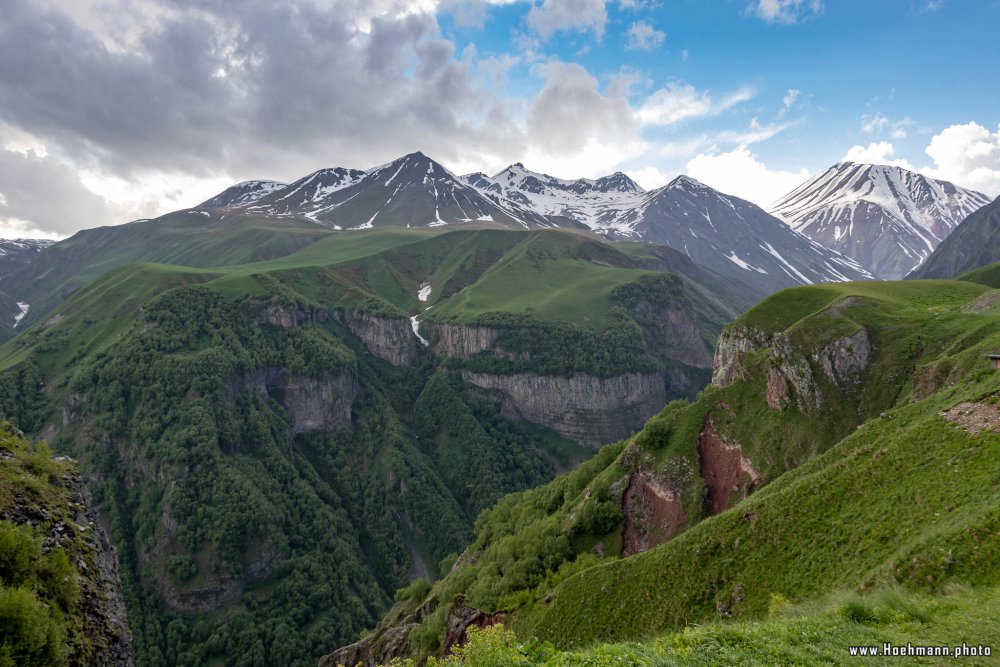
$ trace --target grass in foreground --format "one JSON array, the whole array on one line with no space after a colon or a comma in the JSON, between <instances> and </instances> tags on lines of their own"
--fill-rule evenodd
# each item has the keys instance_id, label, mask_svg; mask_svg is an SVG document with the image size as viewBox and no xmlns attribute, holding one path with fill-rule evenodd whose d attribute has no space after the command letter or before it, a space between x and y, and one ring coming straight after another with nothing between
<instances>
[{"instance_id":1,"label":"grass in foreground","mask_svg":"<svg viewBox=\"0 0 1000 667\"><path fill-rule=\"evenodd\" d=\"M994 664L1000 645L1000 596L995 588L976 590L957 588L942 596L929 596L886 590L867 595L841 594L818 603L793 607L778 596L772 600L770 619L750 622L715 622L686 628L650 641L600 644L580 650L559 651L547 643L519 643L514 633L499 625L470 631L469 643L444 660L431 659L428 664L443 667L545 666L549 667L633 665L701 667L719 665L875 665L887 662L882 653L887 642L895 647L940 647L949 651L948 656L906 657L906 664L940 664L953 661L966 665ZM880 652L877 656L852 655L849 647L877 648ZM969 654L956 658L953 651L964 645ZM409 667L413 661L393 661L392 666ZM984 655L986 647L992 655Z\"/></svg>"}]
</instances>

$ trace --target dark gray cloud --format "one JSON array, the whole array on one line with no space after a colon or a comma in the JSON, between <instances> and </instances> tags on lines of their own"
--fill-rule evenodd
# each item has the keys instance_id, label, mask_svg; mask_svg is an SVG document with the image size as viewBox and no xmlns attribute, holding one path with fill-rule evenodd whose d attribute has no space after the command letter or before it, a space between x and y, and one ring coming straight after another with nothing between
<instances>
[{"instance_id":1,"label":"dark gray cloud","mask_svg":"<svg viewBox=\"0 0 1000 667\"><path fill-rule=\"evenodd\" d=\"M469 154L516 157L525 142L501 101L479 86L469 63L455 55L453 43L443 38L432 14L393 12L391 1L381 3L388 13L372 17L372 3L349 0L278 3L254 1L148 0L104 7L107 17L121 17L126 4L140 17L127 25L106 21L79 2L72 15L55 7L28 0L6 0L0 4L0 120L39 138L74 165L132 180L150 171L292 178L320 166L342 165L364 167L419 148L445 161L468 159Z\"/></svg>"},{"instance_id":2,"label":"dark gray cloud","mask_svg":"<svg viewBox=\"0 0 1000 667\"><path fill-rule=\"evenodd\" d=\"M115 213L102 198L96 195L82 185L76 172L58 161L34 154L0 150L0 220L5 219L29 223L35 228L58 234L69 234L83 227L93 227L105 224Z\"/></svg>"}]
</instances>

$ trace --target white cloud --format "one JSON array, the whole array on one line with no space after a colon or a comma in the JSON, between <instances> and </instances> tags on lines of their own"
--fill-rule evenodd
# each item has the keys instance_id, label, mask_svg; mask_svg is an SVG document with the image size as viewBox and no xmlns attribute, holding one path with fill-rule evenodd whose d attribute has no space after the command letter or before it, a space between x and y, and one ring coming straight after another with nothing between
<instances>
[{"instance_id":1,"label":"white cloud","mask_svg":"<svg viewBox=\"0 0 1000 667\"><path fill-rule=\"evenodd\" d=\"M919 168L905 159L895 157L895 146L889 141L873 142L866 147L858 145L850 147L843 160L856 162L892 165L919 172L933 178L949 181L961 186L981 191L991 196L1000 195L1000 125L995 133L974 122L950 126L931 138L925 151L933 163Z\"/></svg>"},{"instance_id":2,"label":"white cloud","mask_svg":"<svg viewBox=\"0 0 1000 667\"><path fill-rule=\"evenodd\" d=\"M882 131L889 123L889 119L880 114L876 114L873 116L863 115L861 128L862 132L872 134Z\"/></svg>"},{"instance_id":3,"label":"white cloud","mask_svg":"<svg viewBox=\"0 0 1000 667\"><path fill-rule=\"evenodd\" d=\"M914 166L905 159L894 158L895 148L893 144L887 141L872 142L867 146L856 145L850 148L844 156L843 161L896 166L911 170L915 170Z\"/></svg>"},{"instance_id":4,"label":"white cloud","mask_svg":"<svg viewBox=\"0 0 1000 667\"><path fill-rule=\"evenodd\" d=\"M982 191L992 196L1000 195L1000 124L993 134L984 127L973 121L962 125L952 125L933 137L925 151L936 164L931 171L935 177L953 181L963 186Z\"/></svg>"},{"instance_id":5,"label":"white cloud","mask_svg":"<svg viewBox=\"0 0 1000 667\"><path fill-rule=\"evenodd\" d=\"M630 25L626 33L626 50L638 50L651 52L659 48L663 43L666 36L665 32L656 29L649 23L645 21L638 21Z\"/></svg>"},{"instance_id":6,"label":"white cloud","mask_svg":"<svg viewBox=\"0 0 1000 667\"><path fill-rule=\"evenodd\" d=\"M682 62L686 62L689 59L690 55L688 50L687 49L683 49L680 54Z\"/></svg>"},{"instance_id":7,"label":"white cloud","mask_svg":"<svg viewBox=\"0 0 1000 667\"><path fill-rule=\"evenodd\" d=\"M782 105L777 114L777 118L783 118L791 109L801 95L801 91L797 89L788 89L782 101Z\"/></svg>"},{"instance_id":8,"label":"white cloud","mask_svg":"<svg viewBox=\"0 0 1000 667\"><path fill-rule=\"evenodd\" d=\"M657 189L667 184L672 178L665 174L655 167L650 166L636 169L625 170L625 173L642 187L647 190Z\"/></svg>"},{"instance_id":9,"label":"white cloud","mask_svg":"<svg viewBox=\"0 0 1000 667\"><path fill-rule=\"evenodd\" d=\"M714 101L708 91L698 92L692 85L673 82L658 90L648 97L636 111L636 115L641 124L660 126L671 125L690 118L716 115L736 105L752 98L754 93L749 87L741 89L718 102Z\"/></svg>"},{"instance_id":10,"label":"white cloud","mask_svg":"<svg viewBox=\"0 0 1000 667\"><path fill-rule=\"evenodd\" d=\"M747 6L748 12L772 23L793 24L798 21L821 13L824 7L822 0L753 0Z\"/></svg>"},{"instance_id":11,"label":"white cloud","mask_svg":"<svg viewBox=\"0 0 1000 667\"><path fill-rule=\"evenodd\" d=\"M861 131L868 134L874 134L879 135L888 130L890 136L895 139L905 139L909 132L908 128L916 124L916 121L911 118L907 117L894 121L879 113L872 115L863 115L861 118Z\"/></svg>"},{"instance_id":12,"label":"white cloud","mask_svg":"<svg viewBox=\"0 0 1000 667\"><path fill-rule=\"evenodd\" d=\"M766 208L770 204L789 192L810 177L809 171L803 169L796 172L769 169L743 144L730 151L721 153L715 152L701 153L687 162L686 174L722 192L748 200Z\"/></svg>"},{"instance_id":13,"label":"white cloud","mask_svg":"<svg viewBox=\"0 0 1000 667\"><path fill-rule=\"evenodd\" d=\"M543 38L547 38L554 33L562 31L576 31L585 32L592 31L600 40L608 20L606 8L606 0L543 0L542 4L533 6L527 15L526 20L528 26Z\"/></svg>"}]
</instances>

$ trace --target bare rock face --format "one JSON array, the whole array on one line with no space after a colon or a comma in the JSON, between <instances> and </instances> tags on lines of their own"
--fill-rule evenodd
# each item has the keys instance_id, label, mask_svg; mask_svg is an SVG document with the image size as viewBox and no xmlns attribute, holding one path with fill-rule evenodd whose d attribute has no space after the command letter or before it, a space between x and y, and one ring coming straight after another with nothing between
<instances>
[{"instance_id":1,"label":"bare rock face","mask_svg":"<svg viewBox=\"0 0 1000 667\"><path fill-rule=\"evenodd\" d=\"M290 416L293 435L312 431L347 429L351 427L351 408L359 390L358 378L353 374L346 372L335 375L324 373L317 377L292 375L283 367L269 367L246 374L231 386L232 394L250 391L265 394L271 389L279 390L281 401Z\"/></svg>"},{"instance_id":2,"label":"bare rock face","mask_svg":"<svg viewBox=\"0 0 1000 667\"><path fill-rule=\"evenodd\" d=\"M329 316L326 310L307 308L296 308L285 305L275 300L271 300L264 304L254 317L254 324L267 324L287 329L314 322L325 322Z\"/></svg>"},{"instance_id":3,"label":"bare rock face","mask_svg":"<svg viewBox=\"0 0 1000 667\"><path fill-rule=\"evenodd\" d=\"M718 387L724 388L739 380L747 379L743 363L745 356L752 352L765 348L769 345L769 337L757 329L749 327L732 327L723 330L717 343L713 364L712 384Z\"/></svg>"},{"instance_id":4,"label":"bare rock face","mask_svg":"<svg viewBox=\"0 0 1000 667\"><path fill-rule=\"evenodd\" d=\"M694 367L707 368L712 362L711 349L706 343L698 329L697 322L691 313L679 308L661 308L643 301L633 312L646 330L646 336L651 345L652 350L659 356L676 360Z\"/></svg>"},{"instance_id":5,"label":"bare rock face","mask_svg":"<svg viewBox=\"0 0 1000 667\"><path fill-rule=\"evenodd\" d=\"M754 490L760 481L760 476L750 461L743 454L739 443L731 442L716 431L711 416L709 416L698 439L698 449L700 473L705 483L707 494L705 500L706 508L714 515L728 509L733 498L744 499Z\"/></svg>"},{"instance_id":6,"label":"bare rock face","mask_svg":"<svg viewBox=\"0 0 1000 667\"><path fill-rule=\"evenodd\" d=\"M832 382L840 385L855 384L860 381L862 372L867 368L871 357L871 346L867 331L862 327L854 335L842 337L812 353L812 359L823 371L828 379Z\"/></svg>"},{"instance_id":7,"label":"bare rock face","mask_svg":"<svg viewBox=\"0 0 1000 667\"><path fill-rule=\"evenodd\" d=\"M455 647L464 645L468 640L468 630L473 627L482 628L504 623L508 616L507 612L501 611L491 614L483 612L469 605L463 596L457 597L446 621L443 651L443 655L448 656Z\"/></svg>"},{"instance_id":8,"label":"bare rock face","mask_svg":"<svg viewBox=\"0 0 1000 667\"><path fill-rule=\"evenodd\" d=\"M375 631L355 643L338 649L320 660L319 667L373 667L390 663L392 659L410 654L411 648L409 641L409 634L420 626L421 621L435 610L436 604L431 601L426 601L414 611L406 615L397 622L384 626L377 627Z\"/></svg>"},{"instance_id":9,"label":"bare rock face","mask_svg":"<svg viewBox=\"0 0 1000 667\"><path fill-rule=\"evenodd\" d=\"M378 635L377 641L371 636L366 637L353 644L338 649L332 653L325 656L319 661L319 667L371 667L382 664L388 664L392 658L409 654L409 634L418 627L420 623L409 623L389 627Z\"/></svg>"},{"instance_id":10,"label":"bare rock face","mask_svg":"<svg viewBox=\"0 0 1000 667\"><path fill-rule=\"evenodd\" d=\"M817 393L812 369L805 356L794 347L788 337L782 331L769 335L751 327L735 327L724 330L717 345L714 362L712 384L719 387L726 387L737 381L750 379L750 374L745 364L747 357L754 352L769 349L768 401L772 408L780 411L791 401L787 395L791 386L799 409L806 411L820 407L820 399Z\"/></svg>"},{"instance_id":11,"label":"bare rock face","mask_svg":"<svg viewBox=\"0 0 1000 667\"><path fill-rule=\"evenodd\" d=\"M346 323L351 332L359 338L373 355L397 366L408 364L417 358L417 340L407 319L382 317L359 311L354 311L345 316Z\"/></svg>"},{"instance_id":12,"label":"bare rock face","mask_svg":"<svg viewBox=\"0 0 1000 667\"><path fill-rule=\"evenodd\" d=\"M622 508L624 519L621 556L626 557L644 552L669 540L688 522L679 494L670 489L648 471L638 471L631 474L622 497Z\"/></svg>"},{"instance_id":13,"label":"bare rock face","mask_svg":"<svg viewBox=\"0 0 1000 667\"><path fill-rule=\"evenodd\" d=\"M790 398L788 384L784 376L775 368L770 368L768 374L768 380L766 398L768 404L774 411L782 411L790 404Z\"/></svg>"},{"instance_id":14,"label":"bare rock face","mask_svg":"<svg viewBox=\"0 0 1000 667\"><path fill-rule=\"evenodd\" d=\"M422 328L431 342L433 352L439 356L466 359L480 352L491 349L499 334L498 330L491 327L475 325L458 325L428 321L420 323Z\"/></svg>"},{"instance_id":15,"label":"bare rock face","mask_svg":"<svg viewBox=\"0 0 1000 667\"><path fill-rule=\"evenodd\" d=\"M663 378L657 373L629 373L608 378L577 374L570 377L546 376L524 373L509 375L495 375L463 371L461 377L468 383L496 395L502 402L505 416L542 425L589 447L596 447L626 437L662 408L667 400Z\"/></svg>"},{"instance_id":16,"label":"bare rock face","mask_svg":"<svg viewBox=\"0 0 1000 667\"><path fill-rule=\"evenodd\" d=\"M712 382L715 386L726 387L739 380L750 380L751 372L746 365L748 357L753 353L766 350L766 399L771 408L780 411L789 406L793 399L799 410L806 412L818 409L822 404L823 399L816 381L817 373L821 373L829 382L842 388L850 388L860 383L862 373L868 368L872 357L871 342L867 331L861 326L854 334L836 339L826 344L804 350L794 344L784 332L768 334L751 327L734 327L723 331L716 349Z\"/></svg>"}]
</instances>

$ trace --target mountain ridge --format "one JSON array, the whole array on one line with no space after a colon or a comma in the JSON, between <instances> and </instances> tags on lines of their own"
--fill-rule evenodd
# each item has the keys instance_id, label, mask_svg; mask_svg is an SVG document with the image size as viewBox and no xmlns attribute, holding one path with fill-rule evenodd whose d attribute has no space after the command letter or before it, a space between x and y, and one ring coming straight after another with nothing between
<instances>
[{"instance_id":1,"label":"mountain ridge","mask_svg":"<svg viewBox=\"0 0 1000 667\"><path fill-rule=\"evenodd\" d=\"M837 163L818 175L806 181L770 206L768 210L816 242L854 258L874 274L887 279L900 279L922 263L941 242L970 214L991 200L984 194L896 166L845 161Z\"/></svg>"}]
</instances>

